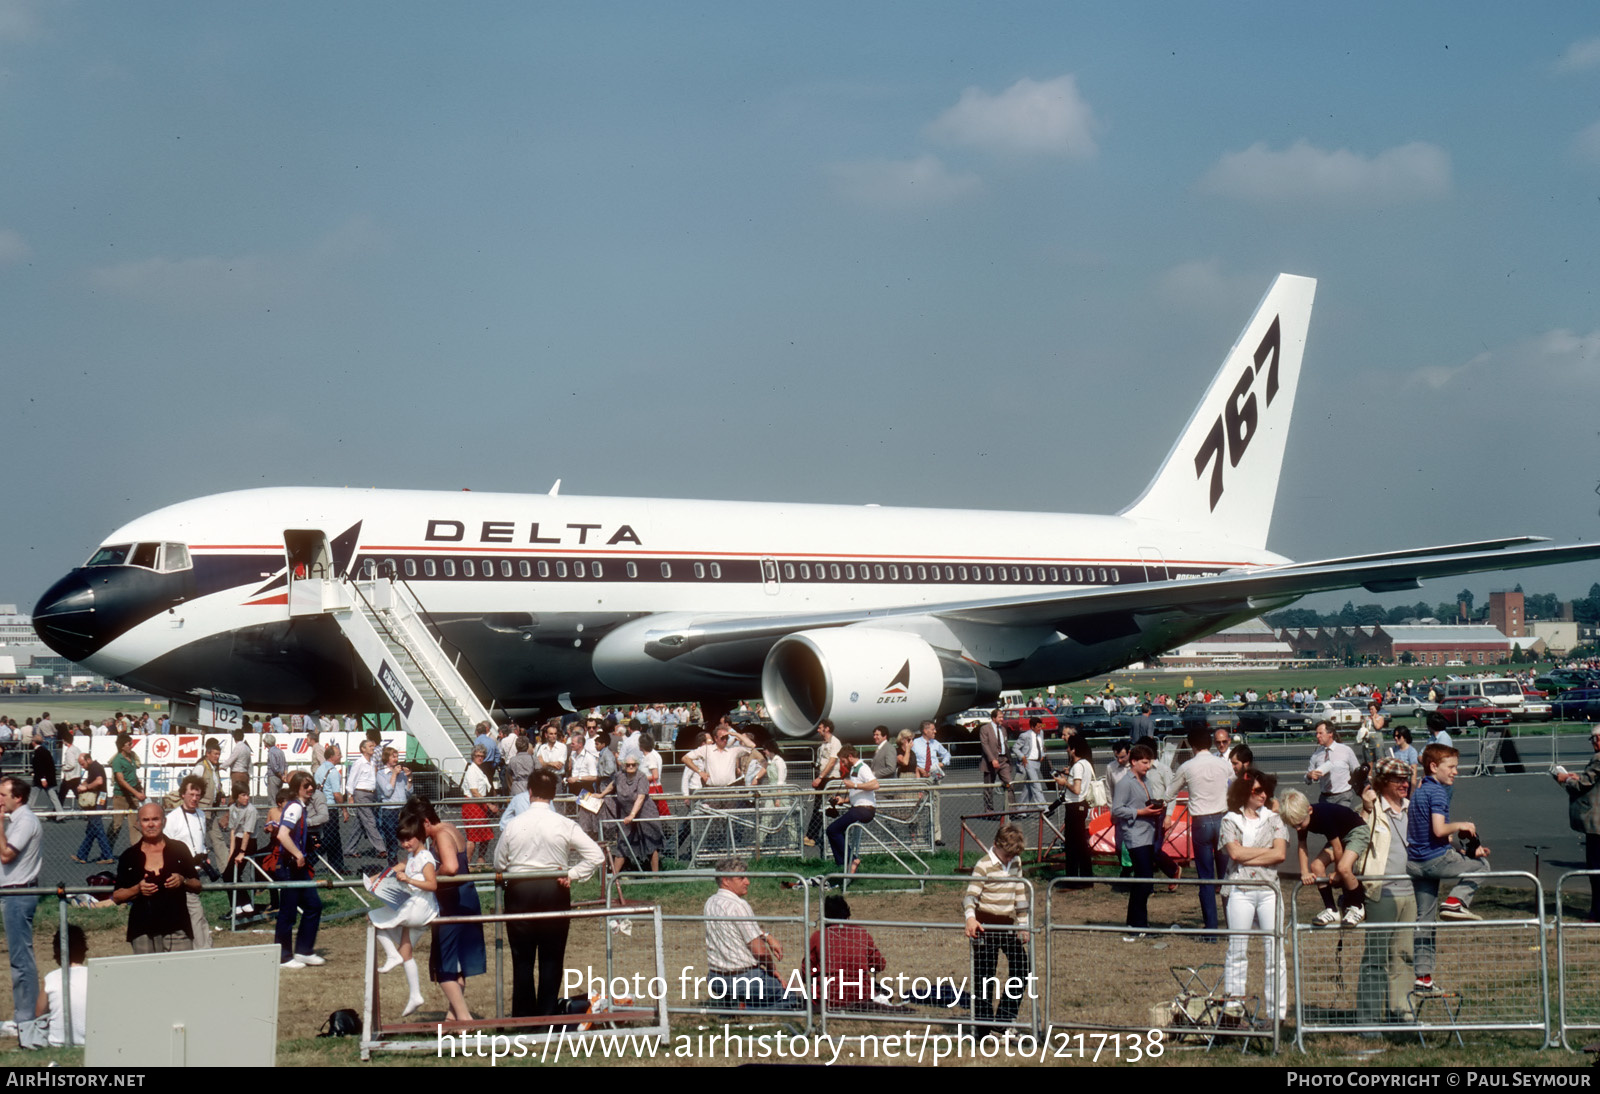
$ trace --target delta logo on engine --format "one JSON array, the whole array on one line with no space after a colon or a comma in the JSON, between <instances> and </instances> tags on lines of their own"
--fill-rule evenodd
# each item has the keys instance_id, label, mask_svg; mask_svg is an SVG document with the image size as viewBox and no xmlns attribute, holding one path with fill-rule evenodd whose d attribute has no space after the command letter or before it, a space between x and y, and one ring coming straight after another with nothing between
<instances>
[{"instance_id":1,"label":"delta logo on engine","mask_svg":"<svg viewBox=\"0 0 1600 1094\"><path fill-rule=\"evenodd\" d=\"M903 666L878 697L876 703L880 705L887 704L902 704L907 702L907 696L909 689L910 666L908 659Z\"/></svg>"}]
</instances>

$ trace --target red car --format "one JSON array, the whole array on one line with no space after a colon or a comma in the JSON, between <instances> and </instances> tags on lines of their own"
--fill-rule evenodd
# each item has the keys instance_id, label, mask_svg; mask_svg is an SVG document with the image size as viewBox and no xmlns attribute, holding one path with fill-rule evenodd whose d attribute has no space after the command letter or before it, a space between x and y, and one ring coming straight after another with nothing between
<instances>
[{"instance_id":1,"label":"red car","mask_svg":"<svg viewBox=\"0 0 1600 1094\"><path fill-rule=\"evenodd\" d=\"M1038 717L1041 721L1041 731L1056 731L1058 724L1056 714L1045 707L1009 707L1002 710L1001 719L1003 725L1008 731L1019 732L1028 728L1031 720Z\"/></svg>"},{"instance_id":2,"label":"red car","mask_svg":"<svg viewBox=\"0 0 1600 1094\"><path fill-rule=\"evenodd\" d=\"M1508 725L1512 719L1511 711L1475 697L1458 697L1444 700L1438 704L1437 711L1446 721L1448 725L1455 727L1468 726Z\"/></svg>"}]
</instances>

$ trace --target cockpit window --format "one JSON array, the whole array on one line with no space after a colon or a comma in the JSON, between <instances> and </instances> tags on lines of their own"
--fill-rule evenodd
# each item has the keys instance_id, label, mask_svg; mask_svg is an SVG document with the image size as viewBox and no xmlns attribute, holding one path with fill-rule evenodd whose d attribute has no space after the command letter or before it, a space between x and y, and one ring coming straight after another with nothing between
<instances>
[{"instance_id":1,"label":"cockpit window","mask_svg":"<svg viewBox=\"0 0 1600 1094\"><path fill-rule=\"evenodd\" d=\"M129 552L132 548L132 544L105 545L96 552L86 564L87 567L108 566L121 565L125 563Z\"/></svg>"},{"instance_id":2,"label":"cockpit window","mask_svg":"<svg viewBox=\"0 0 1600 1094\"><path fill-rule=\"evenodd\" d=\"M140 543L135 545L128 559L129 565L155 570L156 566L159 544L153 543Z\"/></svg>"},{"instance_id":3,"label":"cockpit window","mask_svg":"<svg viewBox=\"0 0 1600 1094\"><path fill-rule=\"evenodd\" d=\"M164 573L174 572L189 569L192 565L187 547L183 543L163 543L160 559L160 571Z\"/></svg>"}]
</instances>

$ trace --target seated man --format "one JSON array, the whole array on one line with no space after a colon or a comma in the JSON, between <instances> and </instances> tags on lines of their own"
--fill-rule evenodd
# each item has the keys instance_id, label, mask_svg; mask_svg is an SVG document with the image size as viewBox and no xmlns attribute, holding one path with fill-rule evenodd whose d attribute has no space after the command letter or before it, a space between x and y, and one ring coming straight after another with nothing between
<instances>
[{"instance_id":1,"label":"seated man","mask_svg":"<svg viewBox=\"0 0 1600 1094\"><path fill-rule=\"evenodd\" d=\"M777 976L777 964L784 956L778 940L760 928L750 904L744 899L750 886L746 862L738 858L725 858L717 864L718 888L704 905L709 991L712 1001L732 1007L792 1009L800 1002L787 996L783 981Z\"/></svg>"},{"instance_id":2,"label":"seated man","mask_svg":"<svg viewBox=\"0 0 1600 1094\"><path fill-rule=\"evenodd\" d=\"M843 895L829 894L824 903L825 931L814 931L810 936L808 969L813 1001L825 999L830 1006L861 1009L873 1005L873 977L887 965L870 932L842 921L851 919L851 908Z\"/></svg>"},{"instance_id":3,"label":"seated man","mask_svg":"<svg viewBox=\"0 0 1600 1094\"><path fill-rule=\"evenodd\" d=\"M1345 909L1364 906L1364 894L1356 875L1341 872L1339 865L1344 855L1346 837L1363 823L1360 814L1345 806L1328 802L1310 805L1304 794L1291 790L1283 795L1279 812L1284 822L1296 830L1302 885L1315 884L1325 907L1313 920L1314 926L1325 927L1340 923L1340 912L1335 903L1332 886L1336 881L1344 890ZM1323 836L1328 842L1314 858L1308 856L1308 837L1313 834Z\"/></svg>"}]
</instances>

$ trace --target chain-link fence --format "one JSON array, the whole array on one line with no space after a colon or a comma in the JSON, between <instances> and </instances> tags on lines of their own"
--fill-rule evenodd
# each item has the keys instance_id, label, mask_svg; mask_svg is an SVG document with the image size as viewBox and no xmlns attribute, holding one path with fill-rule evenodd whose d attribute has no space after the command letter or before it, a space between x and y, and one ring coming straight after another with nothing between
<instances>
[{"instance_id":1,"label":"chain-link fence","mask_svg":"<svg viewBox=\"0 0 1600 1094\"><path fill-rule=\"evenodd\" d=\"M839 1021L958 1026L1012 1027L1032 1031L1041 1027L1044 976L1035 955L1035 931L1026 925L987 924L969 936L962 901L976 883L966 878L857 873L824 897L817 929L811 933L807 962L823 1032ZM1028 907L1035 907L1034 885L1023 882Z\"/></svg>"},{"instance_id":2,"label":"chain-link fence","mask_svg":"<svg viewBox=\"0 0 1600 1094\"><path fill-rule=\"evenodd\" d=\"M1303 917L1316 903L1296 898L1288 928L1294 939L1297 1034L1303 1049L1305 1035L1323 1033L1397 1034L1439 1041L1457 1039L1463 1030L1546 1030L1549 1023L1545 901L1539 882L1531 873L1473 872L1472 880L1494 885L1492 901L1481 892L1475 907L1446 910L1442 921L1419 921L1415 888L1431 884L1447 888L1449 883L1411 877L1366 875L1364 880L1385 882L1384 897L1369 902L1361 925L1320 927Z\"/></svg>"},{"instance_id":3,"label":"chain-link fence","mask_svg":"<svg viewBox=\"0 0 1600 1094\"><path fill-rule=\"evenodd\" d=\"M749 906L749 916L730 917L726 911L740 906L721 894L729 892L714 873L678 871L670 873L622 873L607 890L607 908L658 903L671 911L661 916L661 948L667 970L667 1007L671 1013L734 1016L750 1020L754 1014L769 1015L810 1029L815 1015L806 985L805 964L809 931L816 913L813 888L799 874L740 870L727 877L747 880L747 890L732 895ZM610 941L609 968L637 961L637 944L628 929L620 926ZM724 924L731 933L719 933Z\"/></svg>"},{"instance_id":4,"label":"chain-link fence","mask_svg":"<svg viewBox=\"0 0 1600 1094\"><path fill-rule=\"evenodd\" d=\"M1556 953L1559 1034L1562 1045L1570 1049L1577 1048L1568 1038L1569 1031L1600 1029L1600 898L1600 869L1562 873L1555 886ZM1588 915L1580 917L1578 908L1585 908ZM1586 888L1587 898L1577 895Z\"/></svg>"},{"instance_id":5,"label":"chain-link fence","mask_svg":"<svg viewBox=\"0 0 1600 1094\"><path fill-rule=\"evenodd\" d=\"M1180 923L1141 928L1129 927L1121 902L1090 902L1083 891L1105 878L1061 877L1050 881L1045 922L1045 978L1048 994L1047 1022L1055 1029L1163 1031L1169 1041L1215 1044L1220 1041L1251 1038L1266 1042L1275 1052L1291 994L1283 932L1283 896L1277 881L1230 881L1164 877L1150 881L1124 878L1113 884L1137 898L1139 885L1164 891L1164 914L1182 916ZM1214 929L1194 921L1202 889L1214 891L1219 925Z\"/></svg>"}]
</instances>

